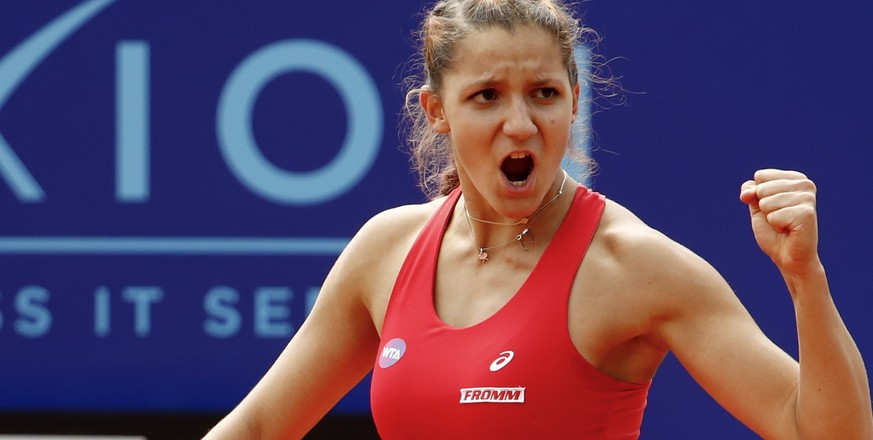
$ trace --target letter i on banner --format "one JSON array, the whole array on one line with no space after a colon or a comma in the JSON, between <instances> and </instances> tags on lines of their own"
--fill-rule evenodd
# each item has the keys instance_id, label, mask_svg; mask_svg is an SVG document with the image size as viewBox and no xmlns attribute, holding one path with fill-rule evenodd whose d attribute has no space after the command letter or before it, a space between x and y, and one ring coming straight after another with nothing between
<instances>
[{"instance_id":1,"label":"letter i on banner","mask_svg":"<svg viewBox=\"0 0 873 440\"><path fill-rule=\"evenodd\" d=\"M100 286L94 293L94 331L96 336L101 337L105 337L109 335L111 331L110 310L110 292L108 288L104 286Z\"/></svg>"},{"instance_id":2,"label":"letter i on banner","mask_svg":"<svg viewBox=\"0 0 873 440\"><path fill-rule=\"evenodd\" d=\"M118 43L116 51L116 125L116 197L120 202L133 203L141 203L147 201L150 192L149 181L149 132L150 128L149 109L149 45L144 41L123 41Z\"/></svg>"}]
</instances>

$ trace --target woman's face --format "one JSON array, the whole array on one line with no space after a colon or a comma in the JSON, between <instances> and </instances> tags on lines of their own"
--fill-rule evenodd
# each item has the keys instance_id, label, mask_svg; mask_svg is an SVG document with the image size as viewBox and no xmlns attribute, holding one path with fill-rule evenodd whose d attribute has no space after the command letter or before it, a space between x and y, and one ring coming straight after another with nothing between
<instances>
[{"instance_id":1,"label":"woman's face","mask_svg":"<svg viewBox=\"0 0 873 440\"><path fill-rule=\"evenodd\" d=\"M496 26L472 34L460 42L453 65L444 75L443 86L438 96L428 94L422 95L422 102L435 130L449 137L467 203L477 208L475 215L516 219L530 215L552 193L551 189L559 173L560 164L569 142L571 127L577 110L578 86L571 84L556 38L536 27L522 26L512 32Z\"/></svg>"}]
</instances>

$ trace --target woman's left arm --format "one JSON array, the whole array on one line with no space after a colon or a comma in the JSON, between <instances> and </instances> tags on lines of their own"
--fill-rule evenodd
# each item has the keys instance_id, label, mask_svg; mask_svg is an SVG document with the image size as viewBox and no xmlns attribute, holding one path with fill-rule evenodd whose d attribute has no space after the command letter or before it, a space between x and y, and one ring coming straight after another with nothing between
<instances>
[{"instance_id":1,"label":"woman's left arm","mask_svg":"<svg viewBox=\"0 0 873 440\"><path fill-rule=\"evenodd\" d=\"M742 185L740 199L749 205L752 225L756 240L761 248L775 263L785 280L792 298L797 322L800 361L795 407L797 438L821 439L832 438L873 439L873 421L868 380L863 361L832 300L823 266L818 256L817 245L816 186L805 176L797 171L759 170L752 179Z\"/></svg>"}]
</instances>

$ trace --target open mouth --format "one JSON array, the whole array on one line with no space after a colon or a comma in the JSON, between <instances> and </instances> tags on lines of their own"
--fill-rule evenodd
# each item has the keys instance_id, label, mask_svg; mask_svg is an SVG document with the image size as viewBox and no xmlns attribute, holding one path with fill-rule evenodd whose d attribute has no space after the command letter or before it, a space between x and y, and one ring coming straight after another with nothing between
<instances>
[{"instance_id":1,"label":"open mouth","mask_svg":"<svg viewBox=\"0 0 873 440\"><path fill-rule=\"evenodd\" d=\"M525 184L533 169L533 161L531 156L528 153L514 152L507 158L503 162L501 166L502 171L513 186L521 186Z\"/></svg>"}]
</instances>

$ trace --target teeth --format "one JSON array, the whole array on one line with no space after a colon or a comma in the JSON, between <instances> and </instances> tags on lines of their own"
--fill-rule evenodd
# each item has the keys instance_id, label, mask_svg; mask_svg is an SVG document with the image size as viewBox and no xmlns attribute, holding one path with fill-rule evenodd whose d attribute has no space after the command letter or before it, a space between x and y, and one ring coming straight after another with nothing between
<instances>
[{"instance_id":1,"label":"teeth","mask_svg":"<svg viewBox=\"0 0 873 440\"><path fill-rule=\"evenodd\" d=\"M518 187L524 186L528 180L529 175L532 170L530 169L525 170L524 168L531 166L532 159L530 153L515 151L517 152L511 152L508 160L504 161L501 168L513 186ZM512 180L514 179L523 179L521 180Z\"/></svg>"}]
</instances>

